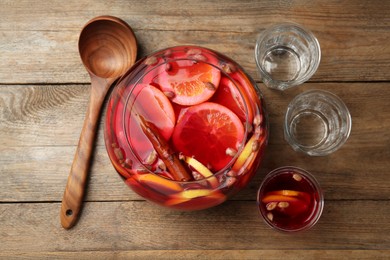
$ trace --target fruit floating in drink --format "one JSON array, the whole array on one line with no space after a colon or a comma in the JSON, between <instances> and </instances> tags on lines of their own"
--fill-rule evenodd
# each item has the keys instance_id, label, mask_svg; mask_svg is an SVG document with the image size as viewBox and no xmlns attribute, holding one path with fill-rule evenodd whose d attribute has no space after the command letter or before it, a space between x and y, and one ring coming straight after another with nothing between
<instances>
[{"instance_id":1,"label":"fruit floating in drink","mask_svg":"<svg viewBox=\"0 0 390 260\"><path fill-rule=\"evenodd\" d=\"M266 223L277 230L284 231L298 231L310 228L317 222L321 215L323 208L323 195L318 184L312 175L301 169L294 167L283 167L275 170L268 174L259 188L257 200L260 211Z\"/></svg>"},{"instance_id":2,"label":"fruit floating in drink","mask_svg":"<svg viewBox=\"0 0 390 260\"><path fill-rule=\"evenodd\" d=\"M108 153L115 168L129 186L141 196L160 205L183 210L197 210L212 207L221 203L247 185L254 175L262 159L268 136L267 124L262 98L256 85L237 63L226 57L211 50L194 46L180 46L159 51L139 61L117 84L112 93L108 104L105 128L105 140Z\"/></svg>"}]
</instances>

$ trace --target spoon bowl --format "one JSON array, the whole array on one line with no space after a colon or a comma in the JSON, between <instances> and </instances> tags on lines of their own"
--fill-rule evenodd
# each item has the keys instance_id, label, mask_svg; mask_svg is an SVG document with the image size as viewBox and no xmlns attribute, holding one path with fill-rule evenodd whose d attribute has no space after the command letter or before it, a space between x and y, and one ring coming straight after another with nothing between
<instances>
[{"instance_id":1,"label":"spoon bowl","mask_svg":"<svg viewBox=\"0 0 390 260\"><path fill-rule=\"evenodd\" d=\"M68 178L62 202L60 215L61 223L64 228L68 229L74 226L78 219L81 207L88 175L95 137L101 108L108 91L113 82L121 76L135 63L137 51L137 45L136 38L130 26L125 22L118 18L110 16L100 16L91 20L85 25L80 34L79 41L79 52L82 61L91 78L91 92L89 104L76 152Z\"/></svg>"},{"instance_id":2,"label":"spoon bowl","mask_svg":"<svg viewBox=\"0 0 390 260\"><path fill-rule=\"evenodd\" d=\"M134 64L137 52L136 43L136 39L132 30L125 22L115 17L104 16L92 19L84 28L80 34L79 43L79 51L83 64L90 74L103 78L118 78L130 67Z\"/></svg>"}]
</instances>

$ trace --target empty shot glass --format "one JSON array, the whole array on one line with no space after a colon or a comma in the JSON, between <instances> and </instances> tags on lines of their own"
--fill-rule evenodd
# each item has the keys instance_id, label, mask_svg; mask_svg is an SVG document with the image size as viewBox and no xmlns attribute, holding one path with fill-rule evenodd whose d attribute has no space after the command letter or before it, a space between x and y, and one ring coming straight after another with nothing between
<instances>
[{"instance_id":1,"label":"empty shot glass","mask_svg":"<svg viewBox=\"0 0 390 260\"><path fill-rule=\"evenodd\" d=\"M301 84L311 78L318 68L321 57L321 52L319 43L316 37L308 30L297 24L291 23L283 23L271 27L262 32L257 38L255 50L255 58L258 69L263 82L269 88L280 90L284 90Z\"/></svg>"},{"instance_id":2,"label":"empty shot glass","mask_svg":"<svg viewBox=\"0 0 390 260\"><path fill-rule=\"evenodd\" d=\"M291 145L294 150L303 152L312 156L322 156L330 154L340 148L346 141L350 135L352 124L351 116L348 109L342 100L332 93L322 90L309 90L297 95L289 104L285 115L284 126L284 135L287 142Z\"/></svg>"}]
</instances>

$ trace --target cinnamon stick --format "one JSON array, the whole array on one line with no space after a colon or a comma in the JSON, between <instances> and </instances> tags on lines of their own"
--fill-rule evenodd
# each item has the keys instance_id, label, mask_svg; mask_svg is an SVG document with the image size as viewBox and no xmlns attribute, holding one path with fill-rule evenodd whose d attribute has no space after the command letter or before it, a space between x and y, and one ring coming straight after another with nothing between
<instances>
[{"instance_id":1,"label":"cinnamon stick","mask_svg":"<svg viewBox=\"0 0 390 260\"><path fill-rule=\"evenodd\" d=\"M181 162L177 155L173 152L169 145L161 135L159 131L155 125L145 120L144 116L139 116L140 120L140 125L143 131L148 138L151 142L154 148L165 164L171 174L176 181L187 181L191 180L191 176L184 167Z\"/></svg>"}]
</instances>

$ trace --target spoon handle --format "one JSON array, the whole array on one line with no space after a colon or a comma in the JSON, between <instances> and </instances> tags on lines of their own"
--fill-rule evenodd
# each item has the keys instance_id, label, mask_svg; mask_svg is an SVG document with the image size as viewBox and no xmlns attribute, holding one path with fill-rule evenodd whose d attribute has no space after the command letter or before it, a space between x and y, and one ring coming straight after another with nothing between
<instances>
[{"instance_id":1,"label":"spoon handle","mask_svg":"<svg viewBox=\"0 0 390 260\"><path fill-rule=\"evenodd\" d=\"M92 78L91 95L86 116L80 136L79 142L68 178L62 201L60 216L62 228L68 229L74 226L78 219L83 201L84 193L90 166L90 162L93 151L94 142L97 130L97 125L101 108L108 89L105 85L109 84L101 79Z\"/></svg>"}]
</instances>

